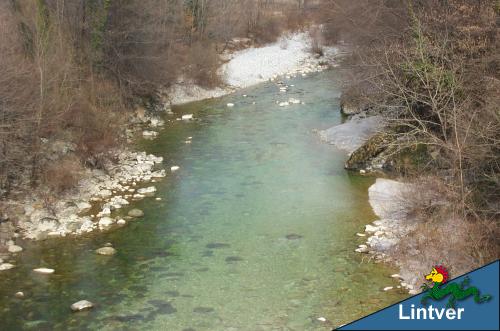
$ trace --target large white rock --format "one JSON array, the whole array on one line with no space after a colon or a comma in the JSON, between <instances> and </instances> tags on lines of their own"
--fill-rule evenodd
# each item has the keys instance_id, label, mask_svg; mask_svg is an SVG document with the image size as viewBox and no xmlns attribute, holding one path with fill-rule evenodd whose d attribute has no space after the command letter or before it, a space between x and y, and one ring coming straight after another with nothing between
<instances>
[{"instance_id":1,"label":"large white rock","mask_svg":"<svg viewBox=\"0 0 500 331\"><path fill-rule=\"evenodd\" d=\"M71 308L72 311L76 312L93 308L93 306L94 306L92 302L86 300L82 300L72 304L70 308Z\"/></svg>"},{"instance_id":2,"label":"large white rock","mask_svg":"<svg viewBox=\"0 0 500 331\"><path fill-rule=\"evenodd\" d=\"M365 143L368 139L380 130L385 124L385 122L381 116L370 116L372 117L360 118L354 118L342 124L337 125L325 130L319 132L320 138L324 141L334 145L338 148L343 150L350 154Z\"/></svg>"},{"instance_id":3,"label":"large white rock","mask_svg":"<svg viewBox=\"0 0 500 331\"><path fill-rule=\"evenodd\" d=\"M189 120L193 119L193 114L184 114L186 115L182 115L181 119L184 120Z\"/></svg>"},{"instance_id":4,"label":"large white rock","mask_svg":"<svg viewBox=\"0 0 500 331\"><path fill-rule=\"evenodd\" d=\"M181 168L178 166L172 166L171 169L172 172L176 171Z\"/></svg>"},{"instance_id":5,"label":"large white rock","mask_svg":"<svg viewBox=\"0 0 500 331\"><path fill-rule=\"evenodd\" d=\"M408 206L406 202L411 195L411 191L412 187L409 184L388 179L381 178L377 178L376 182L368 190L370 205L377 216L382 219L389 219L393 220L406 218L408 210Z\"/></svg>"}]
</instances>

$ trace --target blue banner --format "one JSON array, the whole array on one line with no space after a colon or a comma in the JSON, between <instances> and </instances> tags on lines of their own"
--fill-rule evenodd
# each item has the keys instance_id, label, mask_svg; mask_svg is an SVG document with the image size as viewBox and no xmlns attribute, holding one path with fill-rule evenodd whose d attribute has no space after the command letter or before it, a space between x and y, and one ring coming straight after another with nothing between
<instances>
[{"instance_id":1,"label":"blue banner","mask_svg":"<svg viewBox=\"0 0 500 331\"><path fill-rule=\"evenodd\" d=\"M448 281L446 269L440 266L430 267L430 273L425 276L431 286L426 291L353 322L339 328L339 330L499 330L499 260L454 279ZM423 304L421 301L426 297Z\"/></svg>"}]
</instances>

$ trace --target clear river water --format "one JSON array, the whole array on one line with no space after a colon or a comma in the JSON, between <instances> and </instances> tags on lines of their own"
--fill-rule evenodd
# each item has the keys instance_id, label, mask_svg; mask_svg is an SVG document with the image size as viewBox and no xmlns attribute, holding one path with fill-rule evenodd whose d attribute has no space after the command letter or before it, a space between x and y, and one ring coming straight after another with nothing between
<instances>
[{"instance_id":1,"label":"clear river water","mask_svg":"<svg viewBox=\"0 0 500 331\"><path fill-rule=\"evenodd\" d=\"M138 141L138 148L163 157L165 166L179 165L180 169L156 184L161 202L149 197L132 205L145 211L145 217L117 230L80 237L21 243L26 250L16 258L17 268L0 273L0 330L233 330L327 330L368 314L408 296L397 290L385 292L381 288L398 285L389 276L394 270L353 251L364 240L354 235L375 218L368 202L367 190L374 179L346 172L343 168L346 154L320 142L314 129L323 129L341 122L339 110L339 83L336 71L332 70L287 82L294 85L288 93L281 93L274 83L264 83L222 98L174 107L175 114L194 113L196 120L187 122L172 120L154 141ZM82 298L96 303L93 310L73 314L68 306ZM94 250L109 242L118 250L112 257L96 255ZM279 107L275 102L297 97L306 104ZM53 268L57 271L51 275L34 274L31 269L41 266ZM22 290L27 296L20 300L13 295ZM236 104L232 109L225 106L228 102ZM187 138L192 136L192 144L185 144Z\"/></svg>"}]
</instances>

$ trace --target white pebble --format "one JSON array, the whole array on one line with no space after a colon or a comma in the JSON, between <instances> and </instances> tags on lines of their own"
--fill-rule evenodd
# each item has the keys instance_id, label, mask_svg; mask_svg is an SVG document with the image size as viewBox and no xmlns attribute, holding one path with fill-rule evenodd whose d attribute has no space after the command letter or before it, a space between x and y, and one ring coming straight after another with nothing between
<instances>
[{"instance_id":1,"label":"white pebble","mask_svg":"<svg viewBox=\"0 0 500 331\"><path fill-rule=\"evenodd\" d=\"M37 269L33 269L33 271L38 273L45 274L51 274L55 272L55 270L50 268L35 268Z\"/></svg>"}]
</instances>

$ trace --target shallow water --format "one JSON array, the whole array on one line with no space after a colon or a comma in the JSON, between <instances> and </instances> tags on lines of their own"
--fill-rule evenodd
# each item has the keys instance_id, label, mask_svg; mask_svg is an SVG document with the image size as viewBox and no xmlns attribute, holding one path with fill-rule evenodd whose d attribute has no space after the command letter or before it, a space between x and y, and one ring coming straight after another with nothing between
<instances>
[{"instance_id":1,"label":"shallow water","mask_svg":"<svg viewBox=\"0 0 500 331\"><path fill-rule=\"evenodd\" d=\"M345 154L320 142L313 130L326 128L341 121L335 70L287 82L295 85L287 94L281 93L273 83L266 83L221 99L190 104L173 109L178 114L195 112L196 122L171 121L156 140L139 142L140 147L165 159L165 166L180 165L181 169L156 184L161 201L149 198L133 205L145 211L145 217L113 232L97 234L82 238L67 238L36 243L23 243L27 250L16 260L17 268L0 273L0 330L69 330L327 330L370 313L407 296L397 291L383 292L381 288L397 284L387 276L395 271L380 264L375 264L353 250L364 241L356 236L374 216L367 201L367 189L373 179L347 173L343 168ZM97 304L90 312L71 313L68 306L83 298ZM111 257L98 256L93 251L108 242L112 243L119 253ZM278 107L275 102L292 96L303 100L307 104ZM33 274L31 268L46 266L56 269L56 273L50 276ZM13 294L24 290L26 298L17 300ZM235 102L235 108L226 108L226 102ZM188 136L193 136L191 145L184 142ZM318 322L317 317L326 317L327 322Z\"/></svg>"}]
</instances>

